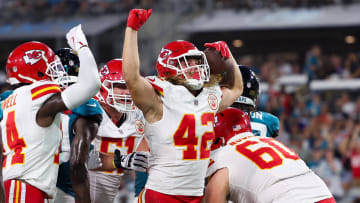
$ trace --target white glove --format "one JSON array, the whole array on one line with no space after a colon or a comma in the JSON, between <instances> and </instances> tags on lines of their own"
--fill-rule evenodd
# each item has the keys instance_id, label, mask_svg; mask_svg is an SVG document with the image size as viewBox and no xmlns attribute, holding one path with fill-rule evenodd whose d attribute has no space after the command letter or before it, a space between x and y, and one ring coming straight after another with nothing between
<instances>
[{"instance_id":1,"label":"white glove","mask_svg":"<svg viewBox=\"0 0 360 203\"><path fill-rule=\"evenodd\" d=\"M117 168L121 168L133 170L135 171L146 172L146 171L148 167L148 152L133 152L129 154L125 155L121 155L120 150L116 149L114 155L114 164L116 167Z\"/></svg>"},{"instance_id":2,"label":"white glove","mask_svg":"<svg viewBox=\"0 0 360 203\"><path fill-rule=\"evenodd\" d=\"M85 35L82 30L81 25L82 24L79 24L71 29L66 35L67 42L71 49L75 50L77 53L81 47L88 46L88 44Z\"/></svg>"},{"instance_id":3,"label":"white glove","mask_svg":"<svg viewBox=\"0 0 360 203\"><path fill-rule=\"evenodd\" d=\"M96 149L92 149L89 153L89 155L87 163L87 167L89 170L98 168L102 167L103 164L102 164L99 154L99 152L97 151L94 150Z\"/></svg>"}]
</instances>

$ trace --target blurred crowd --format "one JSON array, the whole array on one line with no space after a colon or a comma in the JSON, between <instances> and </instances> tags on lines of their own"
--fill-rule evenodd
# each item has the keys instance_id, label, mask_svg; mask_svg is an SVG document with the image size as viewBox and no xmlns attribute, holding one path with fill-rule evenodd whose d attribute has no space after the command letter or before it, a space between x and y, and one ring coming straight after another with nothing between
<instances>
[{"instance_id":1,"label":"blurred crowd","mask_svg":"<svg viewBox=\"0 0 360 203\"><path fill-rule=\"evenodd\" d=\"M281 7L302 8L302 7L309 8L318 7L337 4L338 5L347 5L357 1L358 0L217 0L216 3L216 7L221 8L228 8L243 9L250 10L262 8L271 8L273 9Z\"/></svg>"},{"instance_id":2,"label":"blurred crowd","mask_svg":"<svg viewBox=\"0 0 360 203\"><path fill-rule=\"evenodd\" d=\"M93 16L105 14L128 12L132 8L138 7L145 8L150 8L157 0L34 0L30 1L24 0L0 0L0 14L2 23L20 23L24 21L35 22L39 22L53 18L65 18L77 16Z\"/></svg>"},{"instance_id":3,"label":"blurred crowd","mask_svg":"<svg viewBox=\"0 0 360 203\"><path fill-rule=\"evenodd\" d=\"M166 8L171 7L174 11L174 6L178 5L177 0L34 0L30 1L22 0L0 0L0 23L20 23L24 21L33 22L39 22L53 18L64 18L78 16L92 16L115 13L127 12L132 8L138 7L141 8L152 8L156 7L161 8ZM317 7L329 5L347 5L355 2L359 2L359 0L209 0L183 0L181 3L181 7L193 8L204 8L209 7L206 5L212 5L217 9L225 9L230 8L238 10L250 10L262 8L270 8L291 7L296 8L307 7L305 8Z\"/></svg>"},{"instance_id":4,"label":"blurred crowd","mask_svg":"<svg viewBox=\"0 0 360 203\"><path fill-rule=\"evenodd\" d=\"M294 74L305 74L311 80L338 78L343 79L351 79L360 78L360 62L358 53L348 53L344 55L328 55L322 54L321 47L314 45L307 53L303 62L295 60L285 60L281 57L272 56L263 61L255 70L258 74L260 80L269 84L268 92L261 92L258 102L259 109L274 114L280 118L280 131L278 139L298 153L307 163L328 185L333 194L339 202L349 202L354 199L360 203L360 96L357 91L331 90L315 92L310 90L306 84L300 86L293 91L286 91L284 85L276 89L274 85L279 77ZM254 62L253 56L245 56L240 59L240 63L252 67ZM298 57L287 57L296 59Z\"/></svg>"},{"instance_id":5,"label":"blurred crowd","mask_svg":"<svg viewBox=\"0 0 360 203\"><path fill-rule=\"evenodd\" d=\"M313 45L307 52L304 57L300 57L297 53L291 53L279 55L268 55L265 57L250 56L252 55L243 56L239 59L239 63L251 67L255 67L254 72L258 74L262 82L274 83L279 76L283 76L295 74L305 74L310 80L333 79L331 78L343 79L360 78L360 57L359 53L354 52L342 53L324 54L321 47L318 45Z\"/></svg>"}]
</instances>

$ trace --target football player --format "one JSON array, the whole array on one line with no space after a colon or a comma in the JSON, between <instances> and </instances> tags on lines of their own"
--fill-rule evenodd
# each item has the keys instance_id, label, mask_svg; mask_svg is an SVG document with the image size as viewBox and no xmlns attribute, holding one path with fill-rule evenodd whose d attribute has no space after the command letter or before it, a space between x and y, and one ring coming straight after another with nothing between
<instances>
[{"instance_id":1,"label":"football player","mask_svg":"<svg viewBox=\"0 0 360 203\"><path fill-rule=\"evenodd\" d=\"M145 78L140 75L139 69L138 42L137 38L138 30L147 20L151 14L152 10L132 9L129 14L125 36L123 55L123 70L125 79L133 100L136 105L144 114L146 121L146 137L150 148L149 165L149 176L144 190L139 196L139 202L200 202L203 195L204 183L210 152L210 146L214 137L213 126L215 113L223 110L232 104L242 93L242 81L240 72L225 42L208 43L204 46L214 48L221 53L223 58L231 58L234 63L234 73L235 81L233 87L220 89L217 83L211 83L209 67L204 53L196 48L192 43L185 41L176 41L168 43L161 51L158 57L156 65L158 76L152 76Z\"/></svg>"},{"instance_id":2,"label":"football player","mask_svg":"<svg viewBox=\"0 0 360 203\"><path fill-rule=\"evenodd\" d=\"M94 147L95 151L100 152L104 165L94 171L89 171L91 198L93 202L104 203L112 203L118 190L123 173L123 169L128 169L140 171L146 171L147 167L147 152L135 152L138 146L141 142L145 142L143 138L145 130L143 114L140 110L136 108L133 102L123 76L123 72L122 59L113 59L108 62L99 71L101 82L101 87L98 96L98 100L103 110L103 120L101 121L97 135L94 141Z\"/></svg>"},{"instance_id":3,"label":"football player","mask_svg":"<svg viewBox=\"0 0 360 203\"><path fill-rule=\"evenodd\" d=\"M241 96L232 104L232 108L233 107L240 109L246 113L250 115L251 126L253 133L258 136L265 137L272 137L274 138L278 136L279 126L279 121L278 117L266 112L256 110L256 101L259 94L259 81L257 77L253 71L249 68L245 66L239 65L239 68L241 72L243 80L243 92Z\"/></svg>"},{"instance_id":4,"label":"football player","mask_svg":"<svg viewBox=\"0 0 360 203\"><path fill-rule=\"evenodd\" d=\"M205 197L207 203L226 203L230 200L235 203L240 202L260 202L264 203L271 202L311 202L334 203L335 201L326 185L314 172L310 170L302 159L294 152L275 139L266 137L255 136L252 132L248 116L240 110L235 108L229 108L216 115L215 130L215 138L223 141L217 145L214 144L207 174L210 178L206 188Z\"/></svg>"},{"instance_id":5,"label":"football player","mask_svg":"<svg viewBox=\"0 0 360 203\"><path fill-rule=\"evenodd\" d=\"M48 46L40 42L28 42L20 45L11 52L7 61L6 70L10 84L17 87L11 95L1 103L3 114L1 125L3 144L4 148L3 177L7 202L43 202L55 195L56 183L59 161L58 151L61 138L60 121L60 112L77 107L95 95L100 87L100 80L97 71L96 63L88 45L80 24L70 30L66 35L69 46L78 52L82 67L79 72L78 82L62 91L59 85L52 81L67 75L59 59Z\"/></svg>"},{"instance_id":6,"label":"football player","mask_svg":"<svg viewBox=\"0 0 360 203\"><path fill-rule=\"evenodd\" d=\"M95 138L100 123L102 119L102 110L99 103L94 99L92 98L78 107L62 114L62 131L63 137L60 150L60 164L58 173L56 198L55 199L55 203L75 203L75 195L77 203L90 202L90 194L88 174L86 165L90 148L91 141ZM77 55L71 48L63 48L56 51L55 54L59 57L64 68L68 75L60 79L71 85L77 81L80 65L80 61Z\"/></svg>"}]
</instances>

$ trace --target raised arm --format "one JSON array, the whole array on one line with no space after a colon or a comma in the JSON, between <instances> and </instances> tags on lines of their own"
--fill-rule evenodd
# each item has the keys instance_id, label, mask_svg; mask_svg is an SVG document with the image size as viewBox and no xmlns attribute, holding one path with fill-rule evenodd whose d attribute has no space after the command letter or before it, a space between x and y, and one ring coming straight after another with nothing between
<instances>
[{"instance_id":1,"label":"raised arm","mask_svg":"<svg viewBox=\"0 0 360 203\"><path fill-rule=\"evenodd\" d=\"M52 123L55 116L58 112L64 111L68 109L72 109L77 107L91 98L99 91L101 84L100 79L98 74L97 65L91 51L90 50L87 45L87 41L83 32L80 24L69 31L66 36L69 46L78 53L81 66L79 72L78 77L78 81L74 84L67 88L62 92L56 94L48 99L39 110L36 117L36 120L39 125L43 127L47 127Z\"/></svg>"},{"instance_id":2,"label":"raised arm","mask_svg":"<svg viewBox=\"0 0 360 203\"><path fill-rule=\"evenodd\" d=\"M140 75L140 63L138 51L138 29L144 24L151 14L152 10L147 11L143 9L132 9L129 14L127 26L125 33L125 37L123 51L123 71L124 77L132 98L135 104L144 114L147 119L151 116L153 112L159 112L162 106L160 99L151 85L145 78Z\"/></svg>"},{"instance_id":3,"label":"raised arm","mask_svg":"<svg viewBox=\"0 0 360 203\"><path fill-rule=\"evenodd\" d=\"M220 41L212 43L207 43L203 46L214 48L221 53L223 57L228 58L230 58L233 62L234 68L234 83L232 87L233 88L222 87L222 91L223 95L219 108L218 112L220 112L224 110L231 105L242 95L243 89L243 83L241 74L236 62L231 53L227 45L224 41Z\"/></svg>"}]
</instances>

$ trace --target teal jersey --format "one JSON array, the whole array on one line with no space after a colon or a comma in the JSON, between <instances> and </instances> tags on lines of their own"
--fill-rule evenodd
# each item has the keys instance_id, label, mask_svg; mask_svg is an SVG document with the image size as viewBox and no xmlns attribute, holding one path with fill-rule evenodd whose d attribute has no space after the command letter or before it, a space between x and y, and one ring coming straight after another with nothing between
<instances>
[{"instance_id":1,"label":"teal jersey","mask_svg":"<svg viewBox=\"0 0 360 203\"><path fill-rule=\"evenodd\" d=\"M13 92L13 90L7 90L9 91L5 91L0 94L0 102L1 102L9 97ZM3 111L1 105L0 107L0 121L2 120L3 116Z\"/></svg>"},{"instance_id":2,"label":"teal jersey","mask_svg":"<svg viewBox=\"0 0 360 203\"><path fill-rule=\"evenodd\" d=\"M266 137L276 137L278 133L279 129L279 118L269 113L261 111L256 111L258 112L252 112L250 113L250 117L251 125L253 133L257 136Z\"/></svg>"},{"instance_id":3,"label":"teal jersey","mask_svg":"<svg viewBox=\"0 0 360 203\"><path fill-rule=\"evenodd\" d=\"M102 113L103 111L99 103L94 99L91 99L87 101L87 102L76 108L71 110L72 111L68 114L69 118L68 133L69 131L70 146L75 135L73 133L72 129L75 122L79 117L83 117L87 119L91 119L94 120L100 124L100 123L102 119ZM59 188L66 193L70 195L75 196L73 191L72 188L70 177L70 161L68 161L61 164L60 164L58 172L57 187Z\"/></svg>"},{"instance_id":4,"label":"teal jersey","mask_svg":"<svg viewBox=\"0 0 360 203\"><path fill-rule=\"evenodd\" d=\"M101 122L102 114L103 111L100 105L95 99L91 98L91 99L87 101L87 102L76 108L71 110L71 114L69 114L70 119L69 123L69 127L70 137L74 136L72 133L71 128L72 130L72 126L78 117L83 117L97 121L99 123Z\"/></svg>"}]
</instances>

